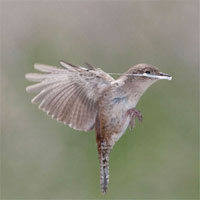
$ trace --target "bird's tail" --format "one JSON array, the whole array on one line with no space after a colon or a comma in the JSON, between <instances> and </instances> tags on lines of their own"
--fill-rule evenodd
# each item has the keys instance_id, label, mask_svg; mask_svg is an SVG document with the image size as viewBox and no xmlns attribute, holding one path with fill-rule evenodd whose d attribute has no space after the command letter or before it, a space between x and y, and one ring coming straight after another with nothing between
<instances>
[{"instance_id":1,"label":"bird's tail","mask_svg":"<svg viewBox=\"0 0 200 200\"><path fill-rule=\"evenodd\" d=\"M99 155L100 167L100 184L102 193L105 194L107 191L109 180L109 156L111 149L109 146L105 145L102 142L99 146L98 151Z\"/></svg>"}]
</instances>

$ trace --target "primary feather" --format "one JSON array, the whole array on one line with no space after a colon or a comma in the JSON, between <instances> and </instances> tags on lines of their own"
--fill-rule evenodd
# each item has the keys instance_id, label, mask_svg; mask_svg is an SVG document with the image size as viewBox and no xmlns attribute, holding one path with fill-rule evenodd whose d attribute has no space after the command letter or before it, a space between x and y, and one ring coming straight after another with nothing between
<instances>
[{"instance_id":1,"label":"primary feather","mask_svg":"<svg viewBox=\"0 0 200 200\"><path fill-rule=\"evenodd\" d=\"M44 73L30 73L25 76L29 81L39 82L26 88L26 92L34 92L39 93L32 99L32 103L36 103L39 104L39 108L54 118L64 123L77 130L81 130L86 131L91 130L94 126L95 121L97 113L97 102L101 95L104 90L109 87L114 79L109 75L100 69L92 68L88 69L70 64L62 61L60 63L62 67L56 67L47 65L39 64L35 64L34 67L37 70Z\"/></svg>"}]
</instances>

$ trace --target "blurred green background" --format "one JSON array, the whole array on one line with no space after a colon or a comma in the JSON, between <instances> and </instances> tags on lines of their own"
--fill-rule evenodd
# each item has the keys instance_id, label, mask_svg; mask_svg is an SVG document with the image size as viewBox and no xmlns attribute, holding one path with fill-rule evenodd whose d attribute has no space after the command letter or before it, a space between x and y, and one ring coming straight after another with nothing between
<instances>
[{"instance_id":1,"label":"blurred green background","mask_svg":"<svg viewBox=\"0 0 200 200\"><path fill-rule=\"evenodd\" d=\"M1 101L1 198L24 199L32 198L37 199L51 198L76 199L179 199L198 199L199 181L198 155L199 113L198 101L199 87L199 21L198 17L199 7L197 0L175 1L170 1L1 1L1 86L2 90ZM137 107L143 113L144 119L142 124L137 123L133 132L127 130L125 134L114 147L110 159L110 178L109 189L106 195L101 194L99 184L99 165L96 148L94 131L88 133L75 131L53 120L30 102L34 95L25 93L25 87L32 84L25 80L25 74L33 71L33 64L37 62L56 66L61 59L80 65L86 61L108 72L123 72L133 65L140 63L147 63L155 65L163 71L173 76L173 81L160 81L151 87L142 98Z\"/></svg>"}]
</instances>

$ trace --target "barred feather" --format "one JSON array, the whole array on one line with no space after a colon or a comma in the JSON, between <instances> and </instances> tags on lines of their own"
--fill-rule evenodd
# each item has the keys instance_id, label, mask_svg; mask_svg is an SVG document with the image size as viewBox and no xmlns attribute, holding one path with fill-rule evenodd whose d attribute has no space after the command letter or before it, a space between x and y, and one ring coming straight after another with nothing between
<instances>
[{"instance_id":1,"label":"barred feather","mask_svg":"<svg viewBox=\"0 0 200 200\"><path fill-rule=\"evenodd\" d=\"M111 150L111 146L107 145L107 144L102 142L99 147L98 150L99 154L100 170L100 184L102 193L105 194L107 192L109 180L109 155Z\"/></svg>"},{"instance_id":2,"label":"barred feather","mask_svg":"<svg viewBox=\"0 0 200 200\"><path fill-rule=\"evenodd\" d=\"M74 129L87 131L93 129L95 121L97 112L97 102L101 95L104 90L109 87L114 79L101 70L93 68L92 70L88 70L85 68L77 66L61 61L60 63L63 68L59 67L50 66L41 64L35 64L34 67L37 70L44 73L30 73L26 75L26 79L35 82L39 82L26 88L26 92L34 92L39 93L32 99L32 103L36 103L39 104L39 108L46 112L49 115L61 122L68 125Z\"/></svg>"}]
</instances>

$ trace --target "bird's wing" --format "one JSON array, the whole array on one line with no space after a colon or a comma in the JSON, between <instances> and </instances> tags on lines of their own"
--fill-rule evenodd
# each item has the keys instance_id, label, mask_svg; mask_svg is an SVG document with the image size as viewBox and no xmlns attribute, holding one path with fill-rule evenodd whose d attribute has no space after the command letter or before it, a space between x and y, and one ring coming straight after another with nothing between
<instances>
[{"instance_id":1,"label":"bird's wing","mask_svg":"<svg viewBox=\"0 0 200 200\"><path fill-rule=\"evenodd\" d=\"M34 92L39 93L32 99L32 103L39 103L39 108L46 112L54 118L61 122L62 122L77 130L81 130L86 131L93 129L97 113L97 102L101 95L104 90L109 87L114 79L109 75L102 70L98 68L88 69L70 64L62 61L60 63L62 68L55 67L41 64L34 64L35 69L44 73L32 73L26 74L26 79L32 81L39 82L39 83L29 86L26 89L27 92Z\"/></svg>"}]
</instances>

